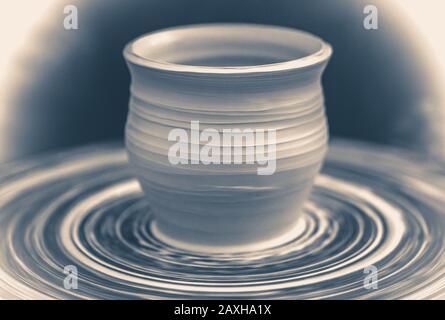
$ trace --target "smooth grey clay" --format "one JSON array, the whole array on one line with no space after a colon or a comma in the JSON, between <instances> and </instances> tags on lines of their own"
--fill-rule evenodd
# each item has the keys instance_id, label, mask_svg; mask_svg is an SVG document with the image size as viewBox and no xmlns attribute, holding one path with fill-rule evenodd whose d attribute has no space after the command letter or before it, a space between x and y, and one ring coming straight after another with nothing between
<instances>
[{"instance_id":1,"label":"smooth grey clay","mask_svg":"<svg viewBox=\"0 0 445 320\"><path fill-rule=\"evenodd\" d=\"M145 35L127 44L124 53L132 75L130 106L126 129L126 144L130 162L149 202L155 218L153 229L161 239L176 246L192 249L228 252L234 250L253 250L286 241L298 225L298 217L326 153L328 136L321 83L321 76L332 51L330 46L317 37L298 30L272 26L241 24L208 24L173 28ZM275 161L273 174L259 174L260 163L250 164L172 163L169 153L173 143L169 138L172 130L179 129L189 137L195 135L190 123L199 121L199 130L212 129L222 132L230 129L275 131L276 140L255 141L255 149L260 146L275 148ZM187 153L181 159L192 159L207 143L191 139L186 142ZM246 142L238 151L247 156L253 147ZM221 148L223 158L228 149Z\"/></svg>"}]
</instances>

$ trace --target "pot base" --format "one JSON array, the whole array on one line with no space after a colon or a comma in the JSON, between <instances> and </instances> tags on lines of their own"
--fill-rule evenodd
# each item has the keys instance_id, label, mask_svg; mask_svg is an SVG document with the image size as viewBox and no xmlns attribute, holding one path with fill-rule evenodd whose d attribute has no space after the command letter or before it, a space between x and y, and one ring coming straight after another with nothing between
<instances>
[{"instance_id":1,"label":"pot base","mask_svg":"<svg viewBox=\"0 0 445 320\"><path fill-rule=\"evenodd\" d=\"M228 254L248 252L271 249L292 241L300 236L305 231L305 225L303 220L298 217L293 225L288 228L277 235L266 240L232 244L230 245L225 245L209 244L209 241L191 242L189 238L183 236L181 232L172 232L166 231L170 228L163 228L162 222L154 221L149 226L150 230L155 237L166 244L175 248L189 252L208 253L216 254L220 253L223 254L227 253ZM200 239L199 235L195 235L195 239Z\"/></svg>"}]
</instances>

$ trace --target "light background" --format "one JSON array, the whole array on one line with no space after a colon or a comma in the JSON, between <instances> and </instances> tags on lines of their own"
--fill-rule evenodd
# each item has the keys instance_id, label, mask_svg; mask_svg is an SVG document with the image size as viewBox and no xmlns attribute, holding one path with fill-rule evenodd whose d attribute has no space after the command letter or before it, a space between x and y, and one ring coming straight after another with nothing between
<instances>
[{"instance_id":1,"label":"light background","mask_svg":"<svg viewBox=\"0 0 445 320\"><path fill-rule=\"evenodd\" d=\"M42 47L41 42L37 42L38 36L56 23L60 24L61 29L64 15L60 10L56 10L56 4L63 2L67 4L75 4L83 1L51 0L16 0L0 2L0 42L1 46L0 55L0 127L2 131L0 138L0 160L4 157L3 153L10 149L11 140L8 134L15 125L9 114L11 103L11 93L23 83L30 80L27 76L27 67L33 61L24 61L21 52L39 54L45 54L46 47ZM445 83L445 42L443 32L445 28L445 20L443 16L445 9L445 0L390 0L395 6L394 10L401 10L394 15L394 19L404 19L403 25L408 28L410 33L418 34L417 46L421 50L428 53L428 61L439 84ZM82 26L82 17L79 17L80 28ZM400 32L400 37L407 36Z\"/></svg>"}]
</instances>

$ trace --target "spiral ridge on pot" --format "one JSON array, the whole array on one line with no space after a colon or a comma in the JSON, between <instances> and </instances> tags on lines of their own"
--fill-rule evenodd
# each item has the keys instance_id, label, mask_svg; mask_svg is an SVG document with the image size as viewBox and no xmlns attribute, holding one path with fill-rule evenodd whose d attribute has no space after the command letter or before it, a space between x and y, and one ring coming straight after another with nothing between
<instances>
[{"instance_id":1,"label":"spiral ridge on pot","mask_svg":"<svg viewBox=\"0 0 445 320\"><path fill-rule=\"evenodd\" d=\"M124 51L132 76L131 93L126 131L126 145L130 161L149 201L156 220L155 229L166 241L199 249L228 250L245 245L268 246L272 238L286 240L286 234L295 228L300 209L309 192L326 153L328 136L323 95L320 78L331 52L331 47L316 37L300 31L285 28L254 25L218 24L175 28L143 36L130 43ZM173 146L179 149L172 153Z\"/></svg>"}]
</instances>

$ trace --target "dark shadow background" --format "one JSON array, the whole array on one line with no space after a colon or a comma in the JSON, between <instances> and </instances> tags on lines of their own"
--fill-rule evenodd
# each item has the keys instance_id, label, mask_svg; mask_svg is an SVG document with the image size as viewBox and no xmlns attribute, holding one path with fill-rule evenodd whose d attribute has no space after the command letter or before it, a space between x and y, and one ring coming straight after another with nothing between
<instances>
[{"instance_id":1,"label":"dark shadow background","mask_svg":"<svg viewBox=\"0 0 445 320\"><path fill-rule=\"evenodd\" d=\"M22 60L27 69L27 81L15 95L14 105L5 106L14 125L10 133L13 146L2 161L14 159L37 152L109 140L122 140L127 111L130 78L122 54L123 45L137 36L156 29L185 24L212 22L247 22L280 25L302 29L320 36L333 45L334 54L323 79L331 135L400 146L423 152L430 152L436 140L444 139L434 129L434 110L444 107L437 99L425 62L428 58L417 50L419 39L413 30L408 28L398 10L387 1L335 0L210 0L95 0L61 3L56 10L61 13L44 35L38 37L47 50L37 55L23 55ZM69 31L63 29L63 5L74 3L79 8L79 30ZM363 9L366 4L375 4L379 9L379 30L369 31L363 28Z\"/></svg>"}]
</instances>

